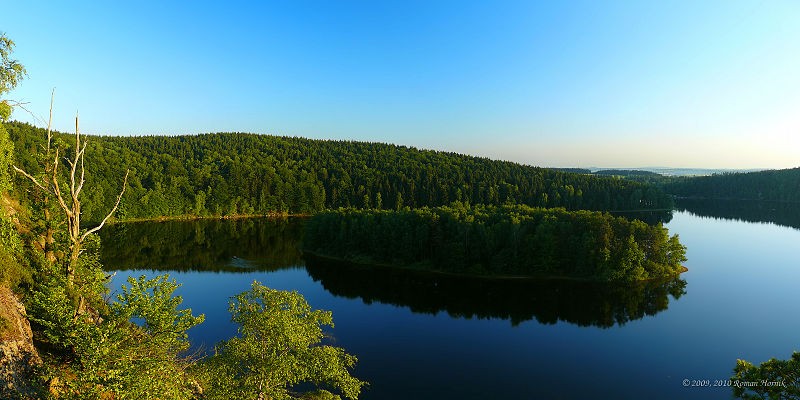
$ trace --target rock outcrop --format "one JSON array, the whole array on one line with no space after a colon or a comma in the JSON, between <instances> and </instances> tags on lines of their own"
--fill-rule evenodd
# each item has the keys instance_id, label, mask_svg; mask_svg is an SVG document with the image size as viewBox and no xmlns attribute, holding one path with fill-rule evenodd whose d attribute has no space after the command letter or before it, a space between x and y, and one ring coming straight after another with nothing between
<instances>
[{"instance_id":1,"label":"rock outcrop","mask_svg":"<svg viewBox=\"0 0 800 400\"><path fill-rule=\"evenodd\" d=\"M24 306L9 288L0 285L0 399L23 399L32 398L36 379L34 369L42 363L41 359L33 343L33 336Z\"/></svg>"}]
</instances>

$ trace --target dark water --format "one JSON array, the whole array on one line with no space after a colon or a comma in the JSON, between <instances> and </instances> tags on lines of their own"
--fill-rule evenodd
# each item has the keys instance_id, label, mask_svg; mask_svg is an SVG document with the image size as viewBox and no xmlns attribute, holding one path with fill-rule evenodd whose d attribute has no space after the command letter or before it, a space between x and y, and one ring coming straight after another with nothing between
<instances>
[{"instance_id":1,"label":"dark water","mask_svg":"<svg viewBox=\"0 0 800 400\"><path fill-rule=\"evenodd\" d=\"M314 307L334 311L334 343L360 358L353 375L372 383L362 399L611 398L730 398L729 388L684 388L683 379L728 379L738 357L759 363L771 357L785 358L800 347L800 322L795 311L800 301L800 253L794 249L800 241L800 231L780 224L767 215L760 219L752 213L733 221L728 215L687 208L673 215L667 226L688 248L688 272L679 280L614 288L585 284L491 281L447 278L392 270L369 270L302 260L297 248L303 221L257 220L151 223L117 225L103 232L104 263L117 272L112 287L115 291L127 276L167 273L184 285L179 290L186 306L206 315L206 323L189 331L194 344L207 347L236 333L227 313L227 299L258 280L273 288L300 291Z\"/></svg>"}]
</instances>

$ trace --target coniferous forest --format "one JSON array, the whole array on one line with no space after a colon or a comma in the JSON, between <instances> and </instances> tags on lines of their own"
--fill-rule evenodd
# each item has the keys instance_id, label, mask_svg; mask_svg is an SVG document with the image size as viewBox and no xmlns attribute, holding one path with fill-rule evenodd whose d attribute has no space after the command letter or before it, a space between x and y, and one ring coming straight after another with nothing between
<instances>
[{"instance_id":1,"label":"coniferous forest","mask_svg":"<svg viewBox=\"0 0 800 400\"><path fill-rule=\"evenodd\" d=\"M670 193L680 197L693 198L727 200L747 200L789 202L796 203L800 202L800 167L791 169L771 170L754 172L717 174L709 176L674 178L664 185L664 189Z\"/></svg>"}]
</instances>

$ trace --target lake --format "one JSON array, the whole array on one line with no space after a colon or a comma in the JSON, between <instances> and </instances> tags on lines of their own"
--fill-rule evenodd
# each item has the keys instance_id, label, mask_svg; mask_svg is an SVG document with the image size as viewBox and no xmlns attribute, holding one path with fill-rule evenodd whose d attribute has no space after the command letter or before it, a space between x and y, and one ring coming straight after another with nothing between
<instances>
[{"instance_id":1,"label":"lake","mask_svg":"<svg viewBox=\"0 0 800 400\"><path fill-rule=\"evenodd\" d=\"M361 399L612 398L731 398L729 387L684 387L683 380L727 380L739 357L758 364L772 357L786 359L799 347L800 320L794 315L800 300L800 254L795 247L800 241L800 230L794 228L797 214L777 206L743 207L715 204L683 204L666 225L686 245L689 271L676 280L617 288L575 283L487 281L315 263L306 264L298 250L303 220L243 220L114 224L103 231L103 263L117 274L110 285L113 295L128 276L168 274L184 285L177 291L195 314L206 314L206 322L188 331L194 346L205 350L237 333L227 313L227 300L257 280L273 288L301 292L313 307L333 311L332 342L360 359L352 375L371 383Z\"/></svg>"}]
</instances>

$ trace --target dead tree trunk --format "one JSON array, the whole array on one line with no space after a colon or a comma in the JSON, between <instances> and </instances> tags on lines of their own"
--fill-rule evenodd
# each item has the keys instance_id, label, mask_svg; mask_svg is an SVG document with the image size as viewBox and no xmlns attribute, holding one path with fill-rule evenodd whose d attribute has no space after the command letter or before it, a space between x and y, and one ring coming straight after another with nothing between
<instances>
[{"instance_id":1,"label":"dead tree trunk","mask_svg":"<svg viewBox=\"0 0 800 400\"><path fill-rule=\"evenodd\" d=\"M70 248L69 257L65 263L65 274L67 281L67 285L71 287L74 283L79 259L85 239L91 234L100 230L118 208L126 188L129 171L126 172L122 187L114 206L99 225L84 232L80 229L81 208L80 195L85 183L85 158L86 142L81 140L79 129L79 120L76 115L75 124L75 150L73 156L65 159L69 167L69 181L62 184L59 178L58 171L60 161L59 154L59 149L55 148L50 169L50 160L48 156L45 166L45 173L41 181L25 171L15 166L14 169L19 173L27 177L37 187L49 196L54 197L64 214L67 222L67 231L70 241ZM50 124L48 122L48 143L47 152L49 157L51 136ZM52 230L46 234L45 253L47 253L47 241L52 239ZM52 253L52 246L50 246L51 253L48 257L56 258ZM51 121L52 119L52 99L51 101ZM49 213L46 212L45 216L46 220Z\"/></svg>"}]
</instances>

